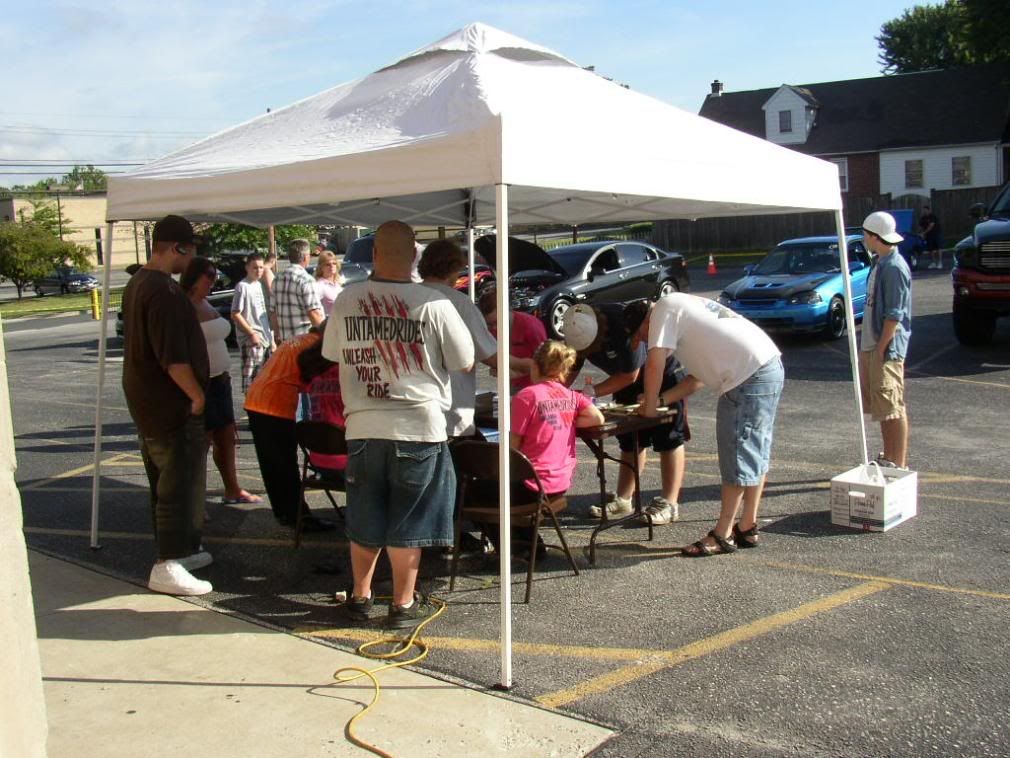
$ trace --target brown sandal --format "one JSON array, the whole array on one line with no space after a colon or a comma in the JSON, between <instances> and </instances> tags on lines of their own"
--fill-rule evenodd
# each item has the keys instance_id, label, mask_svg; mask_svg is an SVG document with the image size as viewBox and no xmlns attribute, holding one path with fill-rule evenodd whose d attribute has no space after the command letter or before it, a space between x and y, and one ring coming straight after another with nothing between
<instances>
[{"instance_id":1,"label":"brown sandal","mask_svg":"<svg viewBox=\"0 0 1010 758\"><path fill-rule=\"evenodd\" d=\"M712 530L708 534L717 544L714 546L704 543L704 538L681 550L681 554L685 557L706 557L714 555L733 553L737 550L737 546L734 542L732 537L728 540L720 537Z\"/></svg>"},{"instance_id":2,"label":"brown sandal","mask_svg":"<svg viewBox=\"0 0 1010 758\"><path fill-rule=\"evenodd\" d=\"M732 537L737 547L745 549L756 548L760 546L760 532L756 522L755 525L747 530L741 530L738 525L734 524L733 528Z\"/></svg>"}]
</instances>

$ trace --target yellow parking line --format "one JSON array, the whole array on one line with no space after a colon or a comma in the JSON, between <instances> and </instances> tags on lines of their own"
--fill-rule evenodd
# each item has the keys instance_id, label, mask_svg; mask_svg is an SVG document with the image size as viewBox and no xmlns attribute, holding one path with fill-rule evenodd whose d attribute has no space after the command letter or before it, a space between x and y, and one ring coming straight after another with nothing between
<instances>
[{"instance_id":1,"label":"yellow parking line","mask_svg":"<svg viewBox=\"0 0 1010 758\"><path fill-rule=\"evenodd\" d=\"M546 707L557 708L594 694L599 694L624 685L664 669L720 651L737 644L769 633L783 627L887 589L890 585L884 582L871 581L805 604L793 609L769 616L662 654L660 660L646 661L621 668L566 689L538 697L537 701Z\"/></svg>"},{"instance_id":2,"label":"yellow parking line","mask_svg":"<svg viewBox=\"0 0 1010 758\"><path fill-rule=\"evenodd\" d=\"M766 562L762 565L774 568L829 575L844 578L885 583L897 586L906 586L935 591L976 596L1004 600L1010 600L1010 594L970 589L890 577L870 575L854 572L783 562Z\"/></svg>"},{"instance_id":3,"label":"yellow parking line","mask_svg":"<svg viewBox=\"0 0 1010 758\"><path fill-rule=\"evenodd\" d=\"M49 478L26 486L21 487L21 491L34 490L44 487L48 484L54 483L64 479L70 478L93 470L93 464L86 465L70 470ZM130 454L123 453L114 456L102 462L102 466L111 464L130 465L119 463L123 460L129 457L135 457Z\"/></svg>"}]
</instances>

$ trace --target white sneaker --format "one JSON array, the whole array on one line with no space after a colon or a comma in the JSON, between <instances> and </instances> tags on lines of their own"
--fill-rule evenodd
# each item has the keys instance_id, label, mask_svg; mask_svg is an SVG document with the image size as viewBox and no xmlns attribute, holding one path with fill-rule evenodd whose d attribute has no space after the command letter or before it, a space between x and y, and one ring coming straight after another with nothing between
<instances>
[{"instance_id":1,"label":"white sneaker","mask_svg":"<svg viewBox=\"0 0 1010 758\"><path fill-rule=\"evenodd\" d=\"M618 518L627 515L633 512L634 509L631 498L622 498L616 495L614 500L606 504L607 519ZM590 507L589 512L591 517L596 518L602 518L602 507L595 505Z\"/></svg>"},{"instance_id":2,"label":"white sneaker","mask_svg":"<svg viewBox=\"0 0 1010 758\"><path fill-rule=\"evenodd\" d=\"M204 550L201 548L198 552L186 557L178 559L178 563L182 565L187 571L192 571L201 569L213 564L213 556L208 552Z\"/></svg>"},{"instance_id":3,"label":"white sneaker","mask_svg":"<svg viewBox=\"0 0 1010 758\"><path fill-rule=\"evenodd\" d=\"M649 505L645 507L644 512L640 517L640 521L647 524L649 520L646 515L651 518L652 525L664 525L679 519L679 504L668 501L664 498L656 496Z\"/></svg>"},{"instance_id":4,"label":"white sneaker","mask_svg":"<svg viewBox=\"0 0 1010 758\"><path fill-rule=\"evenodd\" d=\"M194 596L203 595L211 592L213 588L211 583L192 576L179 560L167 560L153 565L149 578L148 588L152 591L166 594L184 596Z\"/></svg>"}]
</instances>

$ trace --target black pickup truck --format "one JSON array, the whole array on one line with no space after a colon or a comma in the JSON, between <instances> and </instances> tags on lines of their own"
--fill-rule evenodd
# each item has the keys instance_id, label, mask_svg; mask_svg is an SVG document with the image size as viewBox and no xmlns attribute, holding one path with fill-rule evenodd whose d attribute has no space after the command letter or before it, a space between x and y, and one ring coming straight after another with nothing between
<instances>
[{"instance_id":1,"label":"black pickup truck","mask_svg":"<svg viewBox=\"0 0 1010 758\"><path fill-rule=\"evenodd\" d=\"M959 342L966 345L988 344L992 340L997 317L1010 315L1010 182L1000 191L987 209L980 204L972 208L972 214L978 221L971 235L957 244L954 253L954 267L952 271L953 299L952 315L954 332Z\"/></svg>"}]
</instances>

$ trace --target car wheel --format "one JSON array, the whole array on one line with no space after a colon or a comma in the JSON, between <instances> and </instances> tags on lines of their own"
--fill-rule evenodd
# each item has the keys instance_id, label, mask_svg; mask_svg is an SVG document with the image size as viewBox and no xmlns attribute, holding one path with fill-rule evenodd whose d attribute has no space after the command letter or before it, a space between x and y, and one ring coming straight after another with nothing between
<instances>
[{"instance_id":1,"label":"car wheel","mask_svg":"<svg viewBox=\"0 0 1010 758\"><path fill-rule=\"evenodd\" d=\"M841 297L835 296L831 301L828 308L827 321L825 328L825 335L831 339L839 339L846 333L846 317L844 303Z\"/></svg>"},{"instance_id":2,"label":"car wheel","mask_svg":"<svg viewBox=\"0 0 1010 758\"><path fill-rule=\"evenodd\" d=\"M679 290L675 282L671 280L666 280L660 285L658 298L661 298L673 293L679 292Z\"/></svg>"},{"instance_id":3,"label":"car wheel","mask_svg":"<svg viewBox=\"0 0 1010 758\"><path fill-rule=\"evenodd\" d=\"M563 339L563 322L564 316L567 311L574 303L566 298L560 298L551 305L548 314L548 325L551 338Z\"/></svg>"},{"instance_id":4,"label":"car wheel","mask_svg":"<svg viewBox=\"0 0 1010 758\"><path fill-rule=\"evenodd\" d=\"M954 332L957 339L961 344L968 346L985 345L991 342L995 329L995 315L978 311L966 306L955 304L952 315Z\"/></svg>"},{"instance_id":5,"label":"car wheel","mask_svg":"<svg viewBox=\"0 0 1010 758\"><path fill-rule=\"evenodd\" d=\"M44 291L41 287L37 286L34 289L36 296L41 297L45 295Z\"/></svg>"},{"instance_id":6,"label":"car wheel","mask_svg":"<svg viewBox=\"0 0 1010 758\"><path fill-rule=\"evenodd\" d=\"M61 295L65 295L69 294L69 287L66 285L61 285L60 291Z\"/></svg>"}]
</instances>

